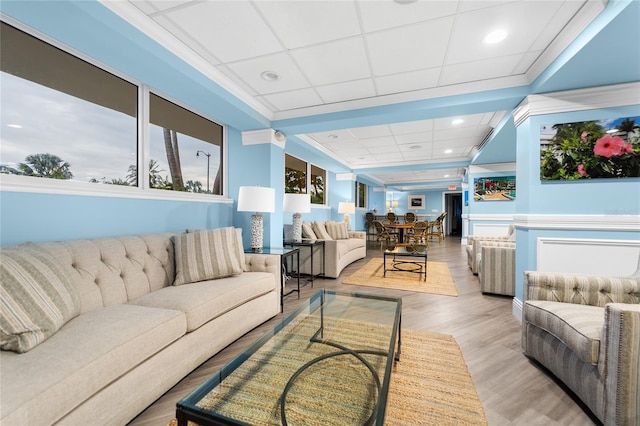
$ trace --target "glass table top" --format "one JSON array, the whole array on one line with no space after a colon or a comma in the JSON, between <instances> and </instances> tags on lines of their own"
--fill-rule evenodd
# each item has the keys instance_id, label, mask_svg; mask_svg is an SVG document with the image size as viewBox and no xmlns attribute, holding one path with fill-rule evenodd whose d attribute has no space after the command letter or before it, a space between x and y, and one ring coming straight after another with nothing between
<instances>
[{"instance_id":1,"label":"glass table top","mask_svg":"<svg viewBox=\"0 0 640 426\"><path fill-rule=\"evenodd\" d=\"M357 293L346 293L322 289L235 358L176 406L179 425L191 419L200 424L251 424L270 425L289 424L322 425L334 423L383 425L389 383L397 341L399 354L399 333L401 309L401 299L375 296Z\"/></svg>"}]
</instances>

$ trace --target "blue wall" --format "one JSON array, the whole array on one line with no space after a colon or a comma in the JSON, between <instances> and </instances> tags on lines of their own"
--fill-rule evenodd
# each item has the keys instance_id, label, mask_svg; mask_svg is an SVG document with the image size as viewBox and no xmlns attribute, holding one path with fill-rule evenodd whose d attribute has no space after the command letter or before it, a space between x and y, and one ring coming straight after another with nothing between
<instances>
[{"instance_id":1,"label":"blue wall","mask_svg":"<svg viewBox=\"0 0 640 426\"><path fill-rule=\"evenodd\" d=\"M517 168L518 188L516 214L525 216L534 214L579 216L584 215L624 216L640 214L640 178L634 178L544 182L540 181L540 126L547 125L635 116L640 115L640 105L632 106L532 116L517 127ZM578 224L571 229L537 229L533 227L518 227L516 234L516 297L523 301L523 274L525 270L536 270L537 254L536 242L538 237L571 238L588 238L622 240L639 240L640 235L637 231L627 230L598 230L580 229Z\"/></svg>"}]
</instances>

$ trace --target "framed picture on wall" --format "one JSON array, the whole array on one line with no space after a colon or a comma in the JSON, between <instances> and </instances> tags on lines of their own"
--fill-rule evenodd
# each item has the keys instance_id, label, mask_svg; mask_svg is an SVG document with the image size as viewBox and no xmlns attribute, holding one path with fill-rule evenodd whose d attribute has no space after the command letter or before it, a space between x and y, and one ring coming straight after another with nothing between
<instances>
[{"instance_id":1,"label":"framed picture on wall","mask_svg":"<svg viewBox=\"0 0 640 426\"><path fill-rule=\"evenodd\" d=\"M408 210L422 210L426 208L425 203L425 196L423 195L418 196L414 195L410 195L409 197L408 195Z\"/></svg>"}]
</instances>

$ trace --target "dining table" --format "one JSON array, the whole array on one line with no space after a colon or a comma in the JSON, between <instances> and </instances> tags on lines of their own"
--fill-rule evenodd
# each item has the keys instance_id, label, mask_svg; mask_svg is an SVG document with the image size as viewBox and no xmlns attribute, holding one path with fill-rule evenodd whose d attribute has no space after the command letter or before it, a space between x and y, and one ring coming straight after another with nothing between
<instances>
[{"instance_id":1,"label":"dining table","mask_svg":"<svg viewBox=\"0 0 640 426\"><path fill-rule=\"evenodd\" d=\"M402 223L394 222L396 223L384 224L385 228L389 228L398 229L399 239L398 243L400 244L404 244L404 234L406 229L411 229L415 226L415 222L407 223Z\"/></svg>"}]
</instances>

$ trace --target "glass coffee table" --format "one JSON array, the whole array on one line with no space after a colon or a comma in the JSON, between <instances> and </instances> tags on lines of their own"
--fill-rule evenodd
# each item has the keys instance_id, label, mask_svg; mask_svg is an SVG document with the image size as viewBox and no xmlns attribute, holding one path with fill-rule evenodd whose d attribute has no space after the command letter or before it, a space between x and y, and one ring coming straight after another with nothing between
<instances>
[{"instance_id":1,"label":"glass coffee table","mask_svg":"<svg viewBox=\"0 0 640 426\"><path fill-rule=\"evenodd\" d=\"M189 395L177 404L178 426L186 426L189 420L201 425L285 425L289 424L320 425L340 424L383 425L392 366L400 355L401 299L354 293L346 293L323 289L319 291Z\"/></svg>"},{"instance_id":2,"label":"glass coffee table","mask_svg":"<svg viewBox=\"0 0 640 426\"><path fill-rule=\"evenodd\" d=\"M410 245L408 246L398 246L385 249L383 255L384 271L383 275L385 278L388 271L396 271L416 273L423 275L425 281L426 281L427 269L427 254L428 250L426 245ZM391 260L390 267L387 261L388 256Z\"/></svg>"}]
</instances>

